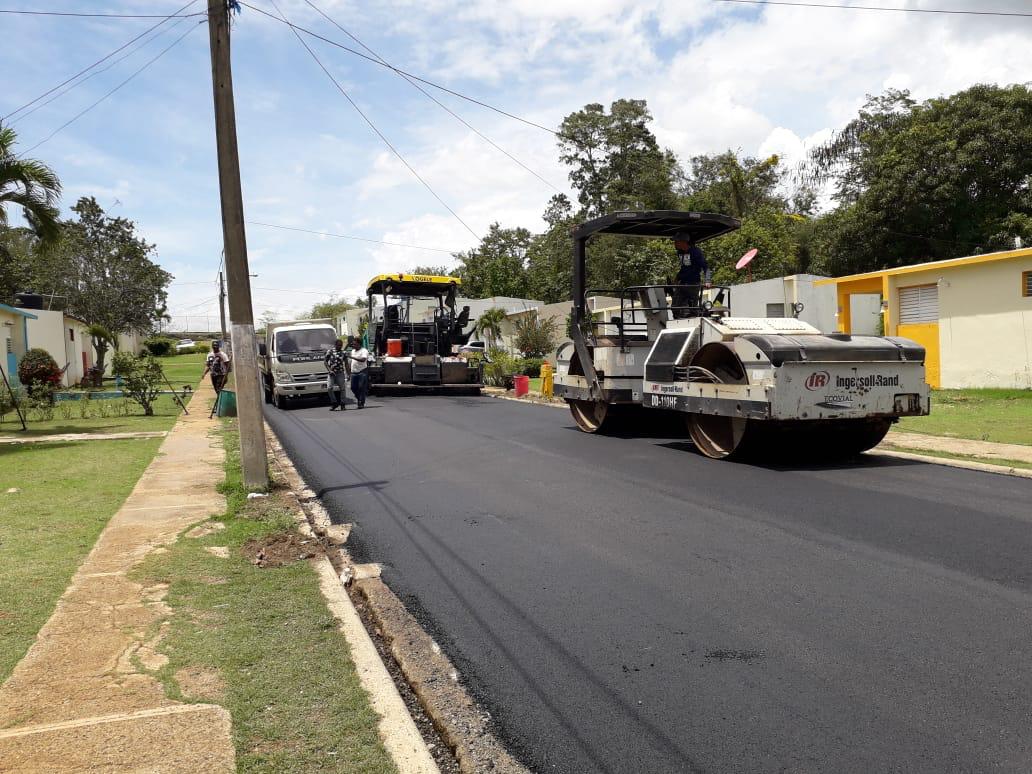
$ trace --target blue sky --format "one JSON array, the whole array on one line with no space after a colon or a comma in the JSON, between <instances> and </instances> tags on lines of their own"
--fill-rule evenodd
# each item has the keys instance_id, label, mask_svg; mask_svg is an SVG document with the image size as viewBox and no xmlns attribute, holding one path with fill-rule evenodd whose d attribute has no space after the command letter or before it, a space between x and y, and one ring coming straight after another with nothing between
<instances>
[{"instance_id":1,"label":"blue sky","mask_svg":"<svg viewBox=\"0 0 1032 774\"><path fill-rule=\"evenodd\" d=\"M904 86L920 98L956 91L977 82L1010 83L1032 80L1025 56L1032 38L1032 20L776 7L759 8L704 0L383 0L379 2L312 1L389 62L546 126L588 103L631 97L648 99L660 141L682 157L734 148L750 154L778 152L791 162L854 115L866 94ZM109 212L136 220L141 234L157 245L159 262L176 276L169 307L177 319L190 315L192 328L217 317L214 284L221 244L207 30L196 18L167 22L135 52L16 123L22 149L30 148L193 27L192 32L126 86L31 153L53 165L65 184L65 209L81 195L94 195ZM245 7L233 29L234 72L246 218L250 220L452 250L472 247L475 239L406 170L337 91L285 26ZM477 234L494 222L537 229L552 188L513 163L390 71L318 41L309 41L335 77L413 166ZM329 294L356 295L373 274L450 261L448 254L317 236L250 225L247 233L256 314L294 315ZM7 75L0 99L3 116L145 30L157 21L1 16L0 66ZM435 96L561 191L568 188L552 135L435 91ZM39 4L0 2L0 6L75 11L170 13L187 0L114 0L105 3L56 0ZM908 0L867 0L864 5L1028 10L1025 0ZM301 0L276 0L291 21L349 45L355 45ZM251 3L274 13L270 0Z\"/></svg>"}]
</instances>

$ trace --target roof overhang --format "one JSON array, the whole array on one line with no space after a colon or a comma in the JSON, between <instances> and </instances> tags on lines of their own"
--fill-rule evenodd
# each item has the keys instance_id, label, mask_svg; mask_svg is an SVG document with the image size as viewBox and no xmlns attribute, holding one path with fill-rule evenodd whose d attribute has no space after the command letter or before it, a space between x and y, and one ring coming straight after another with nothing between
<instances>
[{"instance_id":1,"label":"roof overhang","mask_svg":"<svg viewBox=\"0 0 1032 774\"><path fill-rule=\"evenodd\" d=\"M585 222L574 228L572 236L576 239L585 239L595 234L605 233L647 238L672 238L680 234L690 235L695 242L701 242L737 230L741 225L740 220L720 214L666 210L647 211L620 211Z\"/></svg>"},{"instance_id":2,"label":"roof overhang","mask_svg":"<svg viewBox=\"0 0 1032 774\"><path fill-rule=\"evenodd\" d=\"M968 266L1004 260L1032 257L1032 248L1023 248L1014 250L1010 250L909 265L815 281L813 285L852 284L871 279L878 279L882 277L903 275L925 271L946 270Z\"/></svg>"},{"instance_id":3,"label":"roof overhang","mask_svg":"<svg viewBox=\"0 0 1032 774\"><path fill-rule=\"evenodd\" d=\"M423 275L399 273L379 275L371 279L367 287L367 294L385 294L395 296L442 296L447 294L454 288L461 286L461 281L458 277L431 275Z\"/></svg>"},{"instance_id":4,"label":"roof overhang","mask_svg":"<svg viewBox=\"0 0 1032 774\"><path fill-rule=\"evenodd\" d=\"M21 316L30 319L38 319L38 316L18 307L15 307L4 304L0 304L0 311L6 312Z\"/></svg>"}]
</instances>

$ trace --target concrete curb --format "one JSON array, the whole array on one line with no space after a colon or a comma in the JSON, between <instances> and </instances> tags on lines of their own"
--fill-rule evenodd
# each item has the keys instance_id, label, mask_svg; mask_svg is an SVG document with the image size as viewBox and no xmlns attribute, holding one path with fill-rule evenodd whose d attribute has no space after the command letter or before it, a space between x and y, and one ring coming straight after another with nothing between
<instances>
[{"instance_id":1,"label":"concrete curb","mask_svg":"<svg viewBox=\"0 0 1032 774\"><path fill-rule=\"evenodd\" d=\"M378 731L384 745L401 774L439 774L439 769L367 631L341 580L327 556L321 556L310 561L319 576L320 588L330 612L338 622L340 630L349 646L357 674L374 710L379 716ZM273 463L284 476L298 500L298 507L294 513L300 531L307 536L316 537L305 506L311 504L315 494L303 487L303 481L293 466L271 428L266 424L266 435L272 450Z\"/></svg>"}]
</instances>

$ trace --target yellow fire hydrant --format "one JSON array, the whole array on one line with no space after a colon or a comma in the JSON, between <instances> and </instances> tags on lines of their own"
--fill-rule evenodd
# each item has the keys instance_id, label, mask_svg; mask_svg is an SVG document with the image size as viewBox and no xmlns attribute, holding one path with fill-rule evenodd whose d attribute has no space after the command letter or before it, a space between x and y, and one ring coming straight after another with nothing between
<instances>
[{"instance_id":1,"label":"yellow fire hydrant","mask_svg":"<svg viewBox=\"0 0 1032 774\"><path fill-rule=\"evenodd\" d=\"M553 395L553 369L551 363L544 362L541 367L540 371L541 381L541 391L543 396L550 399Z\"/></svg>"}]
</instances>

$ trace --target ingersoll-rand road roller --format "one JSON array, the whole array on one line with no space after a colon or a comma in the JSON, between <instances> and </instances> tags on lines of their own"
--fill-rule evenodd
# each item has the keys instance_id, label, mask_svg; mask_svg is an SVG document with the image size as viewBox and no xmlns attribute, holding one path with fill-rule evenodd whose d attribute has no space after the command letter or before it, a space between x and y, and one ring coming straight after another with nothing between
<instances>
[{"instance_id":1,"label":"ingersoll-rand road roller","mask_svg":"<svg viewBox=\"0 0 1032 774\"><path fill-rule=\"evenodd\" d=\"M925 381L924 348L907 338L824 333L796 317L759 319L733 316L730 286L647 285L615 289L586 289L586 242L596 234L675 239L696 245L736 230L741 224L733 218L714 214L673 211L615 212L582 224L573 230L573 306L570 329L571 340L558 349L554 393L567 401L577 426L586 433L603 433L616 427L633 434L636 424L659 419L672 433L686 429L698 451L714 459L737 457L776 459L800 454L825 459L848 457L875 447L899 417L929 414L929 388ZM620 299L609 319L599 320L586 308L589 295Z\"/></svg>"}]
</instances>

